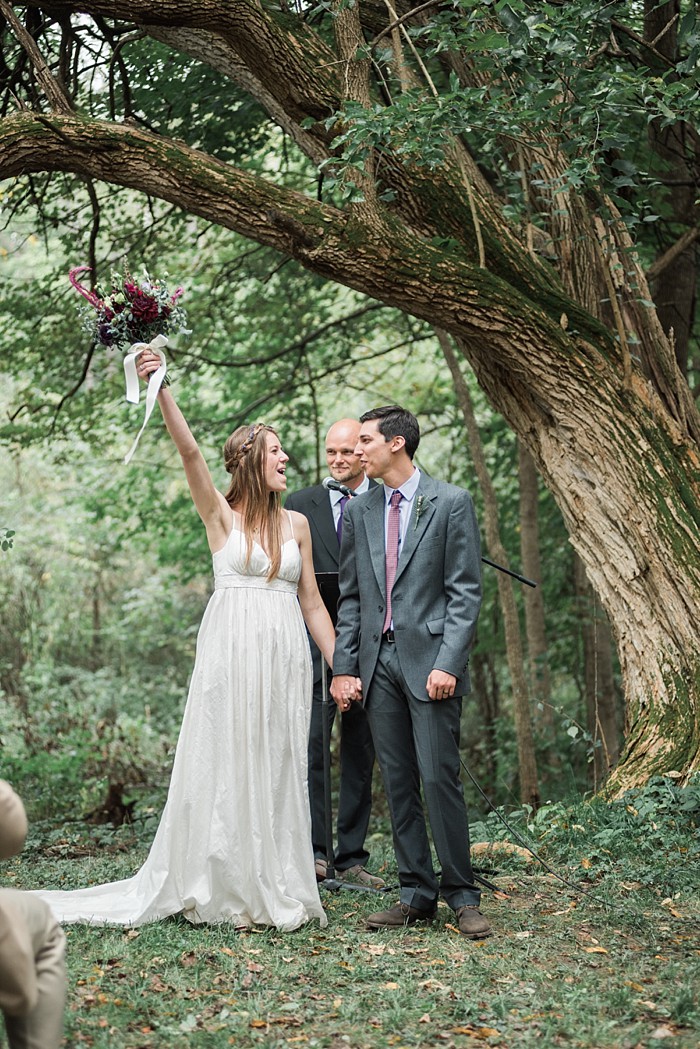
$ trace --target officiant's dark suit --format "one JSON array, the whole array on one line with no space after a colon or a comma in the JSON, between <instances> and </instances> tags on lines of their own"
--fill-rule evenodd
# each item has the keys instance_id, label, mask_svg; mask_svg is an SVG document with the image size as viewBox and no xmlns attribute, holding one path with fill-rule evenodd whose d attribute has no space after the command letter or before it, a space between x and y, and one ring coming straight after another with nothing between
<instances>
[{"instance_id":1,"label":"officiant's dark suit","mask_svg":"<svg viewBox=\"0 0 700 1049\"><path fill-rule=\"evenodd\" d=\"M472 500L467 492L416 471L402 435L382 436L383 416L364 415L358 447L362 464L369 477L383 476L385 484L346 506L340 565L340 596L334 664L334 697L343 709L342 692L359 678L389 805L401 888L399 906L368 918L371 927L388 927L433 918L439 892L460 917L460 931L474 939L490 933L488 922L477 910L481 895L474 882L470 859L468 820L460 778L459 739L462 696L469 691L468 661L481 601L480 539ZM399 491L397 508L402 510L398 560L391 588L386 574L390 545L390 494ZM434 871L421 796L421 783L441 871L439 880ZM417 447L419 430L414 416L395 406L375 410L411 419Z\"/></svg>"},{"instance_id":2,"label":"officiant's dark suit","mask_svg":"<svg viewBox=\"0 0 700 1049\"><path fill-rule=\"evenodd\" d=\"M334 862L339 873L360 867L358 880L373 884L372 877L362 870L370 857L365 844L372 803L372 778L375 756L370 730L364 710L355 704L342 715L340 743L340 775L337 820L337 845ZM330 492L320 484L291 494L285 501L286 508L300 512L307 517L311 532L315 573L338 573L340 544L332 505L339 502L340 493ZM322 659L317 647L310 638L314 675L313 698L309 743L309 789L314 853L317 859L326 858L326 836L325 831L322 681ZM360 482L360 489L367 489L367 482L353 455ZM334 625L338 614L333 602L328 608ZM332 727L336 705L330 700L328 708ZM330 438L342 424L342 420L329 429ZM359 424L354 423L352 449L359 429ZM329 468L333 473L333 461L326 452ZM369 486L376 487L376 482L372 481Z\"/></svg>"}]
</instances>

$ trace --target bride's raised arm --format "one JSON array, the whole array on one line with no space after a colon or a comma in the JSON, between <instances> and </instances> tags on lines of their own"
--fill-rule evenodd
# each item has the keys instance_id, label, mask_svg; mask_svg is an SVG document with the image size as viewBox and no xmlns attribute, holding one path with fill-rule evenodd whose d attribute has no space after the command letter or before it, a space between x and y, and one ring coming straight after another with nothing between
<instances>
[{"instance_id":1,"label":"bride's raised arm","mask_svg":"<svg viewBox=\"0 0 700 1049\"><path fill-rule=\"evenodd\" d=\"M167 429L180 455L193 502L205 526L210 548L216 550L223 545L231 529L232 512L221 492L216 489L208 467L196 441L169 387L161 387L157 400ZM161 364L158 357L144 353L139 360L138 374L146 382L150 374Z\"/></svg>"}]
</instances>

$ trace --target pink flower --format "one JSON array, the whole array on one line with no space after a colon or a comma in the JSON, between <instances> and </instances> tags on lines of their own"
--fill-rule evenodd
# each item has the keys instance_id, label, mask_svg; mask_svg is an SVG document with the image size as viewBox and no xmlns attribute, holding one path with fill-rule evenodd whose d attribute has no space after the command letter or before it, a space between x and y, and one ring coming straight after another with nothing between
<instances>
[{"instance_id":1,"label":"pink flower","mask_svg":"<svg viewBox=\"0 0 700 1049\"><path fill-rule=\"evenodd\" d=\"M101 301L95 291L90 290L84 287L77 279L78 275L91 271L91 267L85 266L73 267L69 272L69 280L72 286L95 308L99 308Z\"/></svg>"}]
</instances>

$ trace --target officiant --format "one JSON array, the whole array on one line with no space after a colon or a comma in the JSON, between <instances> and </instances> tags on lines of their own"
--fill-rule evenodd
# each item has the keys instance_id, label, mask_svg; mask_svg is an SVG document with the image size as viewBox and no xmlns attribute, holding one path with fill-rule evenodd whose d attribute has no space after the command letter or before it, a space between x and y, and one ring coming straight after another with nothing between
<instances>
[{"instance_id":1,"label":"officiant","mask_svg":"<svg viewBox=\"0 0 700 1049\"><path fill-rule=\"evenodd\" d=\"M333 862L338 880L358 883L371 888L382 888L384 880L365 869L370 856L365 844L372 802L372 778L375 756L367 718L361 704L353 704L341 716L340 755L340 781L337 820L337 845ZM284 507L303 513L308 519L312 538L314 570L318 574L330 574L333 579L338 572L343 510L349 497L340 491L316 485L288 495ZM311 640L314 675L313 698L309 744L309 789L312 823L312 836L318 881L325 879L327 863L325 823L323 705L322 672L326 673L330 685L331 672L322 662L319 650ZM360 427L359 421L342 418L330 427L325 442L326 463L331 478L351 491L354 497L360 496L377 484L365 476L355 453ZM336 704L325 704L333 726ZM326 602L334 624L336 620L335 602Z\"/></svg>"}]
</instances>

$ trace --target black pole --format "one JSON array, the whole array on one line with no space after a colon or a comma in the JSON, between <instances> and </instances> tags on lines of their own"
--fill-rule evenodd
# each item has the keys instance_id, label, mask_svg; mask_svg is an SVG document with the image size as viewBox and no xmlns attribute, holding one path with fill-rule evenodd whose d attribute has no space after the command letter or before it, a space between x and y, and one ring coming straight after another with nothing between
<instances>
[{"instance_id":1,"label":"black pole","mask_svg":"<svg viewBox=\"0 0 700 1049\"><path fill-rule=\"evenodd\" d=\"M492 561L485 557L481 557L481 561L498 570L513 577L522 583L533 588L537 588L537 583Z\"/></svg>"},{"instance_id":2,"label":"black pole","mask_svg":"<svg viewBox=\"0 0 700 1049\"><path fill-rule=\"evenodd\" d=\"M328 694L328 667L321 653L322 695L323 756L324 790L324 808L326 851L326 877L324 881L327 887L341 887L335 880L332 815L331 771L330 766L330 741L331 737L330 714Z\"/></svg>"}]
</instances>

